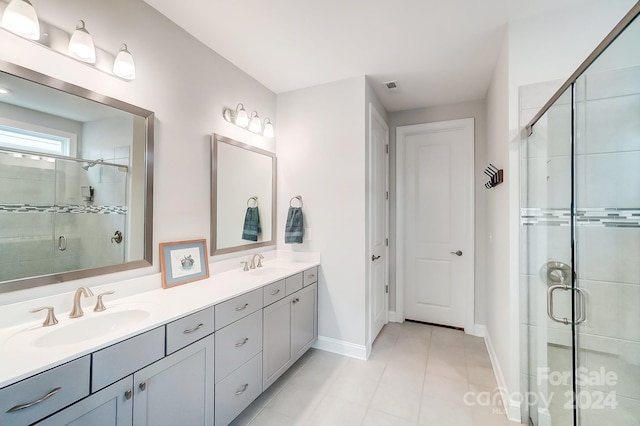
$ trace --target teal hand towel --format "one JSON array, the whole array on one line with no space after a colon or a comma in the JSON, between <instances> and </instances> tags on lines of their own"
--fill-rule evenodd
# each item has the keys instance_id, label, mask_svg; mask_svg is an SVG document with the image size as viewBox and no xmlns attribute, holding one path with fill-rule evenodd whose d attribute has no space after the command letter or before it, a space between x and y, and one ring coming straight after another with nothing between
<instances>
[{"instance_id":1,"label":"teal hand towel","mask_svg":"<svg viewBox=\"0 0 640 426\"><path fill-rule=\"evenodd\" d=\"M303 217L302 208L298 207L290 207L288 211L287 221L285 228L285 243L303 243Z\"/></svg>"},{"instance_id":2,"label":"teal hand towel","mask_svg":"<svg viewBox=\"0 0 640 426\"><path fill-rule=\"evenodd\" d=\"M252 241L258 241L258 236L261 232L261 228L258 207L248 207L246 212L245 217L242 235L242 239Z\"/></svg>"}]
</instances>

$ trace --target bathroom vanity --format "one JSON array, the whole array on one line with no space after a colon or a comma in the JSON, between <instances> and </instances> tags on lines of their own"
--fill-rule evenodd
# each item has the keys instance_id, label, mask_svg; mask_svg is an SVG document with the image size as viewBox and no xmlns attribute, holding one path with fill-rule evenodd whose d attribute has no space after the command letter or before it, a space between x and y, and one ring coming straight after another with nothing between
<instances>
[{"instance_id":1,"label":"bathroom vanity","mask_svg":"<svg viewBox=\"0 0 640 426\"><path fill-rule=\"evenodd\" d=\"M167 290L153 290L105 303L107 310L103 312L86 311L85 317L71 320L59 314L60 324L48 327L32 323L0 331L0 425L64 425L68 424L113 425L227 425L310 348L317 337L317 262L275 261L262 268L244 272L236 270L215 274L205 280ZM103 323L113 324L114 330L102 330ZM93 329L97 335L82 334Z\"/></svg>"}]
</instances>

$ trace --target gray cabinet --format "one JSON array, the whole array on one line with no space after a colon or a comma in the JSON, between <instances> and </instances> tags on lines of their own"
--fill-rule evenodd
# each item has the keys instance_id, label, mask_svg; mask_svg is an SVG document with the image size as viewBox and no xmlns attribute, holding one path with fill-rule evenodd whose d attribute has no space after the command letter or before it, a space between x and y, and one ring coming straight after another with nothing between
<instances>
[{"instance_id":1,"label":"gray cabinet","mask_svg":"<svg viewBox=\"0 0 640 426\"><path fill-rule=\"evenodd\" d=\"M133 422L133 396L132 392L133 382L133 376L129 376L113 384L44 420L38 423L37 426L84 426L88 425L93 426L132 426Z\"/></svg>"},{"instance_id":2,"label":"gray cabinet","mask_svg":"<svg viewBox=\"0 0 640 426\"><path fill-rule=\"evenodd\" d=\"M317 284L314 283L263 309L263 390L265 390L279 378L297 359L309 349L317 337Z\"/></svg>"},{"instance_id":3,"label":"gray cabinet","mask_svg":"<svg viewBox=\"0 0 640 426\"><path fill-rule=\"evenodd\" d=\"M139 426L147 425L152 426L171 426L180 425L187 426L212 425L214 418L214 336L210 335L140 370L133 375L134 408L133 415L134 425Z\"/></svg>"}]
</instances>

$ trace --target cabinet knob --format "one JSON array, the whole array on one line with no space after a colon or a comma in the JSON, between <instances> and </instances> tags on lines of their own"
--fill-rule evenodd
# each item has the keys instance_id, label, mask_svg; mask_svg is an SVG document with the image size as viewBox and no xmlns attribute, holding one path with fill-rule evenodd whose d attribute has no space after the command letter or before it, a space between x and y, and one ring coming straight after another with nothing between
<instances>
[{"instance_id":1,"label":"cabinet knob","mask_svg":"<svg viewBox=\"0 0 640 426\"><path fill-rule=\"evenodd\" d=\"M294 304L298 302L299 302L299 298L296 298L292 300L292 304L293 302Z\"/></svg>"},{"instance_id":2,"label":"cabinet knob","mask_svg":"<svg viewBox=\"0 0 640 426\"><path fill-rule=\"evenodd\" d=\"M139 385L140 392L141 391L145 391L147 386L146 382L141 382Z\"/></svg>"},{"instance_id":3,"label":"cabinet knob","mask_svg":"<svg viewBox=\"0 0 640 426\"><path fill-rule=\"evenodd\" d=\"M124 396L126 400L130 400L132 397L132 392L131 390L127 390L124 394Z\"/></svg>"}]
</instances>

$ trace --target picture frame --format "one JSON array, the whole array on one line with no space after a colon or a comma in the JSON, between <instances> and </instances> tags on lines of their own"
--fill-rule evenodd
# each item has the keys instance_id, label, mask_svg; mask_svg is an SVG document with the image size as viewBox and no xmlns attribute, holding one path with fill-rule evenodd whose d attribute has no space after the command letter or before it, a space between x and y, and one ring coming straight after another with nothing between
<instances>
[{"instance_id":1,"label":"picture frame","mask_svg":"<svg viewBox=\"0 0 640 426\"><path fill-rule=\"evenodd\" d=\"M160 243L160 261L162 280L162 287L166 289L196 281L205 279L209 277L208 259L208 255L206 239L192 240Z\"/></svg>"}]
</instances>

